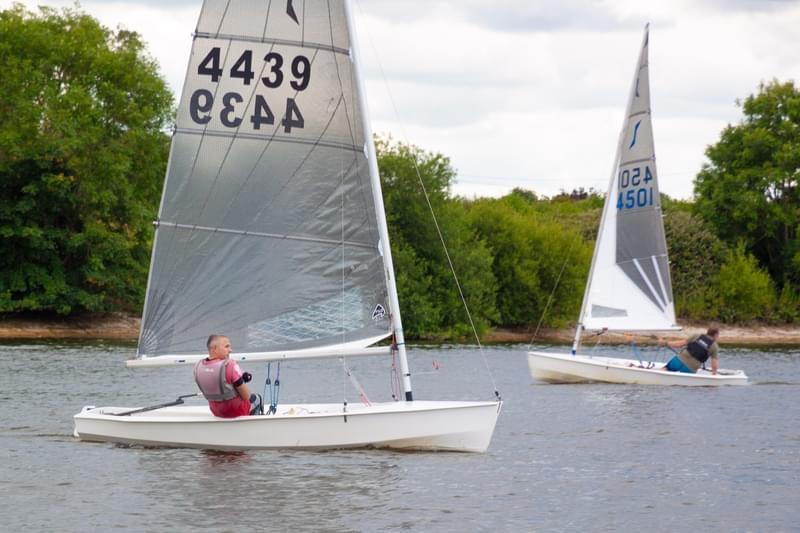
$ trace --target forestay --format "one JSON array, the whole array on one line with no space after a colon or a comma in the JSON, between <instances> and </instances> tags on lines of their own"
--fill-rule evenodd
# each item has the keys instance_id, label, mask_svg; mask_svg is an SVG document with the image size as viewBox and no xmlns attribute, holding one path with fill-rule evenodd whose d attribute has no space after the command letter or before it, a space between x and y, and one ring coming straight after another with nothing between
<instances>
[{"instance_id":1,"label":"forestay","mask_svg":"<svg viewBox=\"0 0 800 533\"><path fill-rule=\"evenodd\" d=\"M648 48L649 30L646 29L630 95L607 196L580 319L582 326L587 329L648 330L676 329L674 307L665 236L663 226L655 158L651 117L648 66Z\"/></svg>"},{"instance_id":2,"label":"forestay","mask_svg":"<svg viewBox=\"0 0 800 533\"><path fill-rule=\"evenodd\" d=\"M351 47L343 1L206 0L199 20L179 108L158 222L139 345L139 357L202 352L207 334L214 332L229 334L238 353L312 348L337 344L364 346L391 333L386 277L370 175L359 90L351 58Z\"/></svg>"}]
</instances>

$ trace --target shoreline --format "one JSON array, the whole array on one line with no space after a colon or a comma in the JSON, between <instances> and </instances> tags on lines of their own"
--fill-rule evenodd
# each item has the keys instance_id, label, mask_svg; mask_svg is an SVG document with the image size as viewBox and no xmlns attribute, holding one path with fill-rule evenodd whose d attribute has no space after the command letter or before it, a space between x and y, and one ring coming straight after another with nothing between
<instances>
[{"instance_id":1,"label":"shoreline","mask_svg":"<svg viewBox=\"0 0 800 533\"><path fill-rule=\"evenodd\" d=\"M137 341L141 322L138 316L115 314L103 316L44 320L14 317L0 317L0 340L106 340ZM615 332L604 333L600 339L602 344L627 344L632 340L641 345L653 345L658 336L670 341L684 339L691 335L704 332L707 327L716 326L721 330L720 344L727 346L750 346L779 347L800 346L800 326L754 324L745 326L681 321L682 331L658 332L638 332L632 335ZM497 328L482 337L481 342L485 344L528 344L532 342L569 345L573 342L574 328L540 330L533 340L533 332L526 329L511 329ZM417 340L422 343L439 342L438 339ZM591 335L584 336L584 342L594 342Z\"/></svg>"},{"instance_id":2,"label":"shoreline","mask_svg":"<svg viewBox=\"0 0 800 533\"><path fill-rule=\"evenodd\" d=\"M626 333L620 332L606 332L599 337L600 344L611 345L628 344L632 341L641 346L655 345L659 337L669 341L684 340L693 335L705 333L708 327L717 327L720 331L720 345L730 347L800 347L800 326L780 326L759 324L743 326L739 325L727 325L719 323L695 323L678 321L683 330ZM574 328L540 330L534 340L532 332L508 330L498 328L488 335L484 343L536 343L572 345L574 337ZM583 343L590 344L597 342L597 336L593 331L583 336Z\"/></svg>"}]
</instances>

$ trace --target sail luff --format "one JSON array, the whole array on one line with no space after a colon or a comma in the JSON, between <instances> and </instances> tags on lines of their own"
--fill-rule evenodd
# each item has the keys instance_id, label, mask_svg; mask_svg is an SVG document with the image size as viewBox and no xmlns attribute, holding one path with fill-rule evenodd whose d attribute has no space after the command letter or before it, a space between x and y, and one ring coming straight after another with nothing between
<instances>
[{"instance_id":1,"label":"sail luff","mask_svg":"<svg viewBox=\"0 0 800 533\"><path fill-rule=\"evenodd\" d=\"M164 209L167 186L167 179L170 174L173 158L173 153L176 148L175 135L176 125L173 125L173 129L169 155L162 186L157 217L153 224L154 230L150 261L151 268L148 269L148 275L146 285L145 295L137 343L137 350L136 359L147 358L141 351L145 325L147 322L150 306L150 291L148 290L152 283L152 279L154 270L152 267L155 261L159 231L159 222ZM187 63L184 79L184 87L187 83L191 69L191 62ZM198 25L202 17L206 5L204 1L201 7L201 11L198 20ZM196 26L194 39L197 33L197 26Z\"/></svg>"},{"instance_id":2,"label":"sail luff","mask_svg":"<svg viewBox=\"0 0 800 533\"><path fill-rule=\"evenodd\" d=\"M351 0L344 0L344 6L348 25L354 74L359 102L362 107L361 112L362 125L365 139L365 150L367 154L378 228L379 232L387 286L391 317L397 349L406 401L413 401L413 395L402 324L399 301L395 280L395 274L392 257L379 173L364 85L360 70L360 58L358 50Z\"/></svg>"}]
</instances>

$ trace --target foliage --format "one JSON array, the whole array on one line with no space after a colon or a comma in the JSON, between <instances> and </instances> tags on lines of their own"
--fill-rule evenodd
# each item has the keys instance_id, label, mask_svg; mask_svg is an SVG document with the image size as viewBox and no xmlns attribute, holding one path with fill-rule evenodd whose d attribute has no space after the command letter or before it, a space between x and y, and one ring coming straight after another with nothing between
<instances>
[{"instance_id":1,"label":"foliage","mask_svg":"<svg viewBox=\"0 0 800 533\"><path fill-rule=\"evenodd\" d=\"M707 149L706 154L710 162L704 166L695 181L696 213L706 220L720 237L732 247L741 241L768 271L780 286L787 281L797 284L800 280L800 270L795 259L800 247L797 230L800 225L800 190L797 185L800 178L800 90L791 82L781 83L775 80L760 86L757 94L747 97L742 105L744 117L739 124L726 127L717 143Z\"/></svg>"},{"instance_id":2,"label":"foliage","mask_svg":"<svg viewBox=\"0 0 800 533\"><path fill-rule=\"evenodd\" d=\"M764 270L760 269L755 258L744 250L744 246L740 245L729 253L719 272L719 316L726 322L739 322L757 319L769 319L774 299L774 290L772 282L769 276Z\"/></svg>"},{"instance_id":3,"label":"foliage","mask_svg":"<svg viewBox=\"0 0 800 533\"><path fill-rule=\"evenodd\" d=\"M400 295L401 309L405 333L410 338L421 338L434 336L439 330L442 321L441 309L434 300L432 290L432 277L426 270L425 264L416 254L414 250L398 235L391 239L393 261L396 274L396 281Z\"/></svg>"},{"instance_id":4,"label":"foliage","mask_svg":"<svg viewBox=\"0 0 800 533\"><path fill-rule=\"evenodd\" d=\"M480 236L488 243L494 257L493 272L498 282L497 305L500 314L499 323L505 326L531 326L544 316L546 326L562 326L566 320L574 319L578 314L592 252L590 247L577 232L552 219L535 211L534 204L519 203L513 194L499 200L489 199L476 200L470 207L470 220Z\"/></svg>"},{"instance_id":5,"label":"foliage","mask_svg":"<svg viewBox=\"0 0 800 533\"><path fill-rule=\"evenodd\" d=\"M492 255L467 222L461 201L449 197L449 187L455 174L446 156L426 152L414 146L377 138L376 143L383 193L393 252L417 273L400 273L396 264L397 282L405 328L409 335L425 336L435 331L455 337L467 335L471 330L458 287L450 270L450 260L478 332L483 332L497 315L495 305L496 282L491 271ZM430 210L436 215L449 256L445 252Z\"/></svg>"},{"instance_id":6,"label":"foliage","mask_svg":"<svg viewBox=\"0 0 800 533\"><path fill-rule=\"evenodd\" d=\"M31 311L66 313L83 310L139 309L142 301L152 233L150 223L156 213L169 141L163 132L171 117L172 97L138 35L124 30L111 31L77 9L28 11L18 4L0 13L0 69L3 73L3 89L0 93L0 297L0 312Z\"/></svg>"},{"instance_id":7,"label":"foliage","mask_svg":"<svg viewBox=\"0 0 800 533\"><path fill-rule=\"evenodd\" d=\"M664 204L664 225L671 266L671 278L676 307L676 314L680 317L698 320L717 318L718 287L716 282L720 269L726 258L727 248L711 231L706 223L687 209L683 208L679 202L671 201Z\"/></svg>"},{"instance_id":8,"label":"foliage","mask_svg":"<svg viewBox=\"0 0 800 533\"><path fill-rule=\"evenodd\" d=\"M775 318L784 322L796 322L800 317L800 291L790 283L785 283L778 296L774 312Z\"/></svg>"}]
</instances>

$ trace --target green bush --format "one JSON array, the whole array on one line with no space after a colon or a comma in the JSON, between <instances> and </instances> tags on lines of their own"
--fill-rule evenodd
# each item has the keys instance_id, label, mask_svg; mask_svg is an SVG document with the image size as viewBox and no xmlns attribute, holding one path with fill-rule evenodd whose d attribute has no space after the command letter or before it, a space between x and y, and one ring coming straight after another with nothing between
<instances>
[{"instance_id":1,"label":"green bush","mask_svg":"<svg viewBox=\"0 0 800 533\"><path fill-rule=\"evenodd\" d=\"M578 314L591 258L591 246L582 239L577 230L565 225L561 220L537 213L535 205L522 203L513 195L499 199L484 199L473 201L469 211L471 223L491 249L494 260L492 268L498 282L497 303L500 326L535 326L543 315L545 326L558 327L576 318Z\"/></svg>"},{"instance_id":2,"label":"green bush","mask_svg":"<svg viewBox=\"0 0 800 533\"><path fill-rule=\"evenodd\" d=\"M775 315L778 320L791 323L797 321L800 317L800 292L794 286L789 283L785 283L778 297L775 309Z\"/></svg>"},{"instance_id":3,"label":"green bush","mask_svg":"<svg viewBox=\"0 0 800 533\"><path fill-rule=\"evenodd\" d=\"M676 314L678 317L695 320L718 319L718 311L719 295L717 281L720 269L728 254L727 248L711 231L703 220L689 211L684 205L675 201L666 201L664 209L665 232L669 254L671 275Z\"/></svg>"},{"instance_id":4,"label":"green bush","mask_svg":"<svg viewBox=\"0 0 800 533\"><path fill-rule=\"evenodd\" d=\"M735 250L729 253L725 263L721 266L718 277L719 285L719 314L721 319L727 322L739 322L757 319L766 319L770 318L775 297L775 292L773 284L768 274L758 266L756 259L751 255L745 252L743 245L739 245Z\"/></svg>"}]
</instances>

